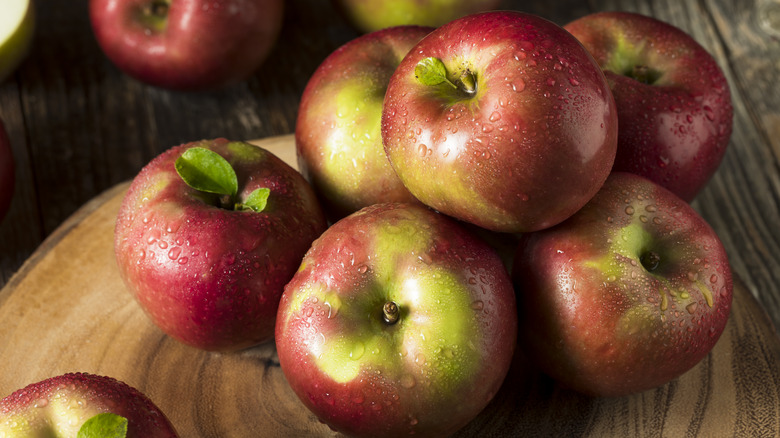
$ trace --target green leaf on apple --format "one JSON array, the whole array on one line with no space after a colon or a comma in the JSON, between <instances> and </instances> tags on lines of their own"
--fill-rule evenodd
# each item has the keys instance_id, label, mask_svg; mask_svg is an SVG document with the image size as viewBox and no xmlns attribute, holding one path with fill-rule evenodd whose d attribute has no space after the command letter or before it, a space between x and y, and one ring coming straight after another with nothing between
<instances>
[{"instance_id":1,"label":"green leaf on apple","mask_svg":"<svg viewBox=\"0 0 780 438\"><path fill-rule=\"evenodd\" d=\"M447 71L445 65L440 59L433 57L428 57L419 61L415 67L415 76L422 84L431 86L440 84L445 82L454 88L458 87L447 78Z\"/></svg>"},{"instance_id":2,"label":"green leaf on apple","mask_svg":"<svg viewBox=\"0 0 780 438\"><path fill-rule=\"evenodd\" d=\"M251 210L255 212L262 212L266 207L268 198L270 194L270 189L266 188L258 188L251 193L247 198L244 203L237 205L237 209L242 210Z\"/></svg>"},{"instance_id":3,"label":"green leaf on apple","mask_svg":"<svg viewBox=\"0 0 780 438\"><path fill-rule=\"evenodd\" d=\"M175 162L176 171L188 186L200 191L222 195L235 196L238 190L237 176L233 168L222 156L208 149L200 147L193 147L185 151Z\"/></svg>"},{"instance_id":4,"label":"green leaf on apple","mask_svg":"<svg viewBox=\"0 0 780 438\"><path fill-rule=\"evenodd\" d=\"M92 417L85 422L78 431L77 438L123 438L127 437L128 420L121 416L111 413L101 413Z\"/></svg>"}]
</instances>

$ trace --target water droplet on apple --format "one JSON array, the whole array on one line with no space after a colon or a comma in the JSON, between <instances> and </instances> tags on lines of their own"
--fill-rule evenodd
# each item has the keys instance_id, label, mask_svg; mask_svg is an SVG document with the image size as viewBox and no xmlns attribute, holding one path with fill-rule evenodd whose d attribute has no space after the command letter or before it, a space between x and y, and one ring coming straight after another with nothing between
<instances>
[{"instance_id":1,"label":"water droplet on apple","mask_svg":"<svg viewBox=\"0 0 780 438\"><path fill-rule=\"evenodd\" d=\"M471 305L472 309L477 310L482 310L484 307L484 302L481 300L475 300Z\"/></svg>"},{"instance_id":2,"label":"water droplet on apple","mask_svg":"<svg viewBox=\"0 0 780 438\"><path fill-rule=\"evenodd\" d=\"M686 311L690 314L694 314L698 305L697 302L690 302L686 307Z\"/></svg>"},{"instance_id":3,"label":"water droplet on apple","mask_svg":"<svg viewBox=\"0 0 780 438\"><path fill-rule=\"evenodd\" d=\"M402 387L406 389L410 389L412 388L416 385L416 381L414 377L410 374L404 374L400 379L400 383Z\"/></svg>"},{"instance_id":4,"label":"water droplet on apple","mask_svg":"<svg viewBox=\"0 0 780 438\"><path fill-rule=\"evenodd\" d=\"M178 247L173 247L168 253L168 258L171 260L176 260L178 259L180 255L182 250L181 247L176 246Z\"/></svg>"},{"instance_id":5,"label":"water droplet on apple","mask_svg":"<svg viewBox=\"0 0 780 438\"><path fill-rule=\"evenodd\" d=\"M549 77L546 82L548 86L554 86L556 83L556 81L553 77Z\"/></svg>"},{"instance_id":6,"label":"water droplet on apple","mask_svg":"<svg viewBox=\"0 0 780 438\"><path fill-rule=\"evenodd\" d=\"M501 113L498 111L494 111L489 118L489 121L494 122L495 122L501 119Z\"/></svg>"},{"instance_id":7,"label":"water droplet on apple","mask_svg":"<svg viewBox=\"0 0 780 438\"><path fill-rule=\"evenodd\" d=\"M716 283L718 280L718 275L716 274L712 274L710 278L710 282L712 283Z\"/></svg>"},{"instance_id":8,"label":"water droplet on apple","mask_svg":"<svg viewBox=\"0 0 780 438\"><path fill-rule=\"evenodd\" d=\"M526 53L522 51L518 51L516 52L515 52L513 56L514 56L515 60L519 61L525 59L527 55L526 54Z\"/></svg>"},{"instance_id":9,"label":"water droplet on apple","mask_svg":"<svg viewBox=\"0 0 780 438\"><path fill-rule=\"evenodd\" d=\"M368 267L364 264L362 264L357 267L357 271L361 274L364 274L368 271Z\"/></svg>"},{"instance_id":10,"label":"water droplet on apple","mask_svg":"<svg viewBox=\"0 0 780 438\"><path fill-rule=\"evenodd\" d=\"M628 215L633 215L635 211L633 207L631 206L627 206L625 209L625 213Z\"/></svg>"},{"instance_id":11,"label":"water droplet on apple","mask_svg":"<svg viewBox=\"0 0 780 438\"><path fill-rule=\"evenodd\" d=\"M349 354L349 356L352 360L356 360L360 359L363 355L365 351L365 347L363 343L361 341L357 341L353 346Z\"/></svg>"},{"instance_id":12,"label":"water droplet on apple","mask_svg":"<svg viewBox=\"0 0 780 438\"><path fill-rule=\"evenodd\" d=\"M49 400L46 398L40 398L35 402L34 407L38 408L42 408L47 406L49 404Z\"/></svg>"},{"instance_id":13,"label":"water droplet on apple","mask_svg":"<svg viewBox=\"0 0 780 438\"><path fill-rule=\"evenodd\" d=\"M418 148L418 152L419 156L424 157L428 154L428 149L426 145L424 144L419 144Z\"/></svg>"},{"instance_id":14,"label":"water droplet on apple","mask_svg":"<svg viewBox=\"0 0 780 438\"><path fill-rule=\"evenodd\" d=\"M160 240L158 244L159 248L162 249L166 249L168 247L168 243L162 240Z\"/></svg>"},{"instance_id":15,"label":"water droplet on apple","mask_svg":"<svg viewBox=\"0 0 780 438\"><path fill-rule=\"evenodd\" d=\"M519 78L514 81L509 83L513 91L518 92L522 92L525 88L525 82L521 79Z\"/></svg>"},{"instance_id":16,"label":"water droplet on apple","mask_svg":"<svg viewBox=\"0 0 780 438\"><path fill-rule=\"evenodd\" d=\"M715 118L713 109L709 106L706 106L706 104L703 108L704 113L708 120L713 121L714 121Z\"/></svg>"}]
</instances>

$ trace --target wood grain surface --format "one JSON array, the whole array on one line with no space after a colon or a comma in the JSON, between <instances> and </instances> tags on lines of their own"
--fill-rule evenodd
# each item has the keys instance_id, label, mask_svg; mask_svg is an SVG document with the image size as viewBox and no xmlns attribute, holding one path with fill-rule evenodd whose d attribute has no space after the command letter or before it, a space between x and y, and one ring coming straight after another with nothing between
<instances>
[{"instance_id":1,"label":"wood grain surface","mask_svg":"<svg viewBox=\"0 0 780 438\"><path fill-rule=\"evenodd\" d=\"M114 260L113 233L116 215L128 182L120 183L84 205L48 237L0 292L0 398L27 384L55 375L78 371L107 375L120 379L146 393L169 417L182 437L273 437L338 436L309 413L289 387L282 372L272 343L231 354L204 352L176 342L154 326L123 286ZM510 374L491 405L456 436L471 437L546 436L685 437L780 436L780 340L765 312L737 278L732 313L727 328L712 352L698 365L679 378L659 388L622 398L592 398L568 391L530 366L522 351L517 352ZM295 156L292 136L269 138L256 142L295 166Z\"/></svg>"}]
</instances>

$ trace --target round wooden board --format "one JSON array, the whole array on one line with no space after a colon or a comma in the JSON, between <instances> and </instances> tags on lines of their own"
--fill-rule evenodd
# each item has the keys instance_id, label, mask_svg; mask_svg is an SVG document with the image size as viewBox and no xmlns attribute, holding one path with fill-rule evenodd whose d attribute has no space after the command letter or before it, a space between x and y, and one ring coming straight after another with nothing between
<instances>
[{"instance_id":1,"label":"round wooden board","mask_svg":"<svg viewBox=\"0 0 780 438\"><path fill-rule=\"evenodd\" d=\"M113 188L84 206L50 236L0 293L0 398L30 383L68 372L80 371L112 376L145 392L169 417L182 437L337 436L308 412L290 389L281 370L272 343L233 354L202 352L174 341L156 328L126 291L118 275L113 253L113 231L116 214L128 183ZM780 436L780 339L762 309L737 278L732 315L724 333L712 353L688 373L662 387L628 397L605 399L587 397L565 390L529 366L520 350L502 390L484 412L457 436L503 437L513 436ZM294 141L291 135L256 141L295 167Z\"/></svg>"}]
</instances>

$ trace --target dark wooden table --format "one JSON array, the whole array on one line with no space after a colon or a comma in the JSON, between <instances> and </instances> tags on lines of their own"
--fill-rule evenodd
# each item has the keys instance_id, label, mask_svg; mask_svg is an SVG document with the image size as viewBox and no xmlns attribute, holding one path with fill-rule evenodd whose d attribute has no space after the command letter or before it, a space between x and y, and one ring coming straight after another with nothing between
<instances>
[{"instance_id":1,"label":"dark wooden table","mask_svg":"<svg viewBox=\"0 0 780 438\"><path fill-rule=\"evenodd\" d=\"M87 0L38 0L37 31L31 53L15 74L0 85L0 114L9 132L17 167L16 190L9 214L0 225L0 288L4 285L45 238L82 205L116 184L131 179L149 160L171 146L188 141L219 136L234 139L255 139L294 132L299 97L312 72L330 52L358 35L325 0L288 0L282 35L268 61L250 80L219 92L201 93L172 92L141 84L118 71L100 51L92 35L87 12ZM734 102L734 130L729 149L718 172L693 204L718 232L728 250L733 269L770 316L776 327L780 327L780 85L780 3L762 0L667 0L599 1L549 0L545 1L506 1L504 7L538 14L560 24L597 10L630 10L652 15L686 30L715 56L728 77Z\"/></svg>"}]
</instances>

